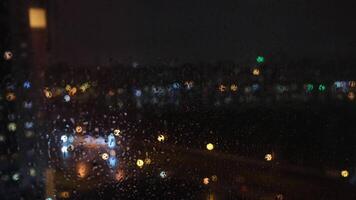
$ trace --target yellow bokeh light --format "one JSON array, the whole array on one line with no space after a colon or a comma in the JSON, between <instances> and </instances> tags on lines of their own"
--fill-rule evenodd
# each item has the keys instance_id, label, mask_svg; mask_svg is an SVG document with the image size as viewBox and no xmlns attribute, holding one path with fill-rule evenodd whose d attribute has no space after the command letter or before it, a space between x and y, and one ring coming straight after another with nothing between
<instances>
[{"instance_id":1,"label":"yellow bokeh light","mask_svg":"<svg viewBox=\"0 0 356 200\"><path fill-rule=\"evenodd\" d=\"M47 88L46 87L43 91L46 98L52 98L53 96L52 92Z\"/></svg>"},{"instance_id":2,"label":"yellow bokeh light","mask_svg":"<svg viewBox=\"0 0 356 200\"><path fill-rule=\"evenodd\" d=\"M70 89L69 94L70 96L74 96L77 92L77 88L75 87L74 87Z\"/></svg>"},{"instance_id":3,"label":"yellow bokeh light","mask_svg":"<svg viewBox=\"0 0 356 200\"><path fill-rule=\"evenodd\" d=\"M76 129L75 129L77 133L81 133L83 129L82 128L81 126L77 126Z\"/></svg>"},{"instance_id":4,"label":"yellow bokeh light","mask_svg":"<svg viewBox=\"0 0 356 200\"><path fill-rule=\"evenodd\" d=\"M342 170L341 172L341 176L345 178L347 178L349 176L349 172L346 170Z\"/></svg>"},{"instance_id":5,"label":"yellow bokeh light","mask_svg":"<svg viewBox=\"0 0 356 200\"><path fill-rule=\"evenodd\" d=\"M84 83L80 86L80 90L83 92L85 92L90 86L91 85L87 82L85 83Z\"/></svg>"},{"instance_id":6,"label":"yellow bokeh light","mask_svg":"<svg viewBox=\"0 0 356 200\"><path fill-rule=\"evenodd\" d=\"M221 92L225 92L226 90L226 86L222 84L219 86L219 91Z\"/></svg>"},{"instance_id":7,"label":"yellow bokeh light","mask_svg":"<svg viewBox=\"0 0 356 200\"><path fill-rule=\"evenodd\" d=\"M218 178L217 175L213 175L211 178L212 181L215 182L219 179Z\"/></svg>"},{"instance_id":8,"label":"yellow bokeh light","mask_svg":"<svg viewBox=\"0 0 356 200\"><path fill-rule=\"evenodd\" d=\"M42 8L30 8L29 11L29 23L31 28L38 29L42 29L46 28L47 23L46 20L46 10Z\"/></svg>"},{"instance_id":9,"label":"yellow bokeh light","mask_svg":"<svg viewBox=\"0 0 356 200\"><path fill-rule=\"evenodd\" d=\"M234 92L236 92L238 90L238 86L236 84L232 84L230 87L230 90Z\"/></svg>"},{"instance_id":10,"label":"yellow bokeh light","mask_svg":"<svg viewBox=\"0 0 356 200\"><path fill-rule=\"evenodd\" d=\"M162 135L158 135L157 139L159 142L163 142L165 140L165 136L161 134Z\"/></svg>"},{"instance_id":11,"label":"yellow bokeh light","mask_svg":"<svg viewBox=\"0 0 356 200\"><path fill-rule=\"evenodd\" d=\"M145 162L141 159L138 159L136 163L137 166L141 168L143 167L144 163Z\"/></svg>"},{"instance_id":12,"label":"yellow bokeh light","mask_svg":"<svg viewBox=\"0 0 356 200\"><path fill-rule=\"evenodd\" d=\"M146 158L144 161L144 163L148 165L152 163L150 162L152 162L150 158Z\"/></svg>"},{"instance_id":13,"label":"yellow bokeh light","mask_svg":"<svg viewBox=\"0 0 356 200\"><path fill-rule=\"evenodd\" d=\"M68 93L71 89L71 87L68 83L65 88L65 89Z\"/></svg>"},{"instance_id":14,"label":"yellow bokeh light","mask_svg":"<svg viewBox=\"0 0 356 200\"><path fill-rule=\"evenodd\" d=\"M212 143L208 143L206 146L206 149L210 151L214 149L214 145Z\"/></svg>"},{"instance_id":15,"label":"yellow bokeh light","mask_svg":"<svg viewBox=\"0 0 356 200\"><path fill-rule=\"evenodd\" d=\"M265 160L268 161L272 161L273 157L272 154L269 153L265 155Z\"/></svg>"},{"instance_id":16,"label":"yellow bokeh light","mask_svg":"<svg viewBox=\"0 0 356 200\"><path fill-rule=\"evenodd\" d=\"M258 68L254 68L252 72L253 75L255 76L259 76L260 74L260 70Z\"/></svg>"}]
</instances>

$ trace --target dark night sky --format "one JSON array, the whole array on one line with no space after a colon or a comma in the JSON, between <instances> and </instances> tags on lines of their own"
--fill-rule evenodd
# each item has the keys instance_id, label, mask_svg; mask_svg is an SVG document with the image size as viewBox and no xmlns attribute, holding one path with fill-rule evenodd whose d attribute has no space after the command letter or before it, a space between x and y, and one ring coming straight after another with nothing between
<instances>
[{"instance_id":1,"label":"dark night sky","mask_svg":"<svg viewBox=\"0 0 356 200\"><path fill-rule=\"evenodd\" d=\"M158 57L167 58L178 58L182 61L208 61L222 59L242 60L253 57L258 54L273 56L282 54L295 59L307 57L317 60L324 60L349 57L356 57L356 7L354 1L347 3L335 0L221 0L202 0L198 1L186 0L169 1L163 0L140 1L136 0L125 1L113 0L54 0L49 2L50 30L50 49L53 62L64 61L69 63L92 64L99 64L106 63L110 57L117 58L123 58L132 57L139 60L148 61Z\"/></svg>"}]
</instances>

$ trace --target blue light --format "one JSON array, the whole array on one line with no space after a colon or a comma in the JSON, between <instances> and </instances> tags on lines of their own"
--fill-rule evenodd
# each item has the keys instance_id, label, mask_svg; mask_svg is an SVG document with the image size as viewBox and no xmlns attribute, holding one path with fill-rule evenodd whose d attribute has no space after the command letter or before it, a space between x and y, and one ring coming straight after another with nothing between
<instances>
[{"instance_id":1,"label":"blue light","mask_svg":"<svg viewBox=\"0 0 356 200\"><path fill-rule=\"evenodd\" d=\"M29 129L33 127L34 123L32 122L25 122L25 124L24 125L26 129Z\"/></svg>"},{"instance_id":2,"label":"blue light","mask_svg":"<svg viewBox=\"0 0 356 200\"><path fill-rule=\"evenodd\" d=\"M71 144L72 142L73 144L74 138L71 134L68 138L68 140Z\"/></svg>"},{"instance_id":3,"label":"blue light","mask_svg":"<svg viewBox=\"0 0 356 200\"><path fill-rule=\"evenodd\" d=\"M29 89L31 87L31 83L29 81L25 81L23 84L23 86L25 89Z\"/></svg>"},{"instance_id":4,"label":"blue light","mask_svg":"<svg viewBox=\"0 0 356 200\"><path fill-rule=\"evenodd\" d=\"M113 134L110 134L108 137L108 147L110 148L114 148L116 146L116 142L115 137Z\"/></svg>"},{"instance_id":5,"label":"blue light","mask_svg":"<svg viewBox=\"0 0 356 200\"><path fill-rule=\"evenodd\" d=\"M62 153L64 158L67 158L68 156L68 146L62 146L61 151Z\"/></svg>"},{"instance_id":6,"label":"blue light","mask_svg":"<svg viewBox=\"0 0 356 200\"><path fill-rule=\"evenodd\" d=\"M67 153L68 152L67 149L69 147L65 146L64 147L63 145L61 149L62 153Z\"/></svg>"},{"instance_id":7,"label":"blue light","mask_svg":"<svg viewBox=\"0 0 356 200\"><path fill-rule=\"evenodd\" d=\"M257 92L259 90L260 86L256 83L252 85L252 90L253 92Z\"/></svg>"},{"instance_id":8,"label":"blue light","mask_svg":"<svg viewBox=\"0 0 356 200\"><path fill-rule=\"evenodd\" d=\"M335 80L334 85L337 90L342 90L340 91L346 92L348 90L347 83L346 81L336 81Z\"/></svg>"},{"instance_id":9,"label":"blue light","mask_svg":"<svg viewBox=\"0 0 356 200\"><path fill-rule=\"evenodd\" d=\"M142 91L138 89L136 90L134 90L134 95L137 97L141 97L142 95Z\"/></svg>"},{"instance_id":10,"label":"blue light","mask_svg":"<svg viewBox=\"0 0 356 200\"><path fill-rule=\"evenodd\" d=\"M173 83L173 88L176 89L180 89L181 88L180 84L176 82L177 83Z\"/></svg>"},{"instance_id":11,"label":"blue light","mask_svg":"<svg viewBox=\"0 0 356 200\"><path fill-rule=\"evenodd\" d=\"M66 143L68 141L68 137L66 135L62 135L61 137L61 141L64 143Z\"/></svg>"},{"instance_id":12,"label":"blue light","mask_svg":"<svg viewBox=\"0 0 356 200\"><path fill-rule=\"evenodd\" d=\"M25 107L23 108L30 109L32 108L32 101L24 101L23 106Z\"/></svg>"},{"instance_id":13,"label":"blue light","mask_svg":"<svg viewBox=\"0 0 356 200\"><path fill-rule=\"evenodd\" d=\"M115 167L117 163L117 161L116 157L110 157L108 160L108 162L111 167Z\"/></svg>"}]
</instances>

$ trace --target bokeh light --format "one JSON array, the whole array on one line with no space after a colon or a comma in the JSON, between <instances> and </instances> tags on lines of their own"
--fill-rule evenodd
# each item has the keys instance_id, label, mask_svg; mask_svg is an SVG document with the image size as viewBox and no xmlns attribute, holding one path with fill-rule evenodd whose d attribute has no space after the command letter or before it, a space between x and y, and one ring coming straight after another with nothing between
<instances>
[{"instance_id":1,"label":"bokeh light","mask_svg":"<svg viewBox=\"0 0 356 200\"><path fill-rule=\"evenodd\" d=\"M145 158L144 162L146 165L150 165L152 161L150 158Z\"/></svg>"},{"instance_id":2,"label":"bokeh light","mask_svg":"<svg viewBox=\"0 0 356 200\"><path fill-rule=\"evenodd\" d=\"M11 59L12 59L13 55L12 52L8 51L5 51L3 56L4 60L8 60L7 61Z\"/></svg>"},{"instance_id":3,"label":"bokeh light","mask_svg":"<svg viewBox=\"0 0 356 200\"><path fill-rule=\"evenodd\" d=\"M342 170L341 173L340 173L343 178L345 178L349 177L349 171L347 170Z\"/></svg>"},{"instance_id":4,"label":"bokeh light","mask_svg":"<svg viewBox=\"0 0 356 200\"><path fill-rule=\"evenodd\" d=\"M212 143L208 143L206 146L206 149L210 151L214 149L214 145Z\"/></svg>"},{"instance_id":5,"label":"bokeh light","mask_svg":"<svg viewBox=\"0 0 356 200\"><path fill-rule=\"evenodd\" d=\"M226 86L222 84L220 84L219 87L219 91L221 92L225 92L226 90Z\"/></svg>"},{"instance_id":6,"label":"bokeh light","mask_svg":"<svg viewBox=\"0 0 356 200\"><path fill-rule=\"evenodd\" d=\"M70 193L67 191L62 191L64 192L60 192L59 197L65 199L69 198L70 197Z\"/></svg>"},{"instance_id":7,"label":"bokeh light","mask_svg":"<svg viewBox=\"0 0 356 200\"><path fill-rule=\"evenodd\" d=\"M307 84L306 84L305 88L307 92L312 92L314 88L314 85L309 83Z\"/></svg>"},{"instance_id":8,"label":"bokeh light","mask_svg":"<svg viewBox=\"0 0 356 200\"><path fill-rule=\"evenodd\" d=\"M64 100L65 102L69 102L71 98L69 95L65 95L64 98Z\"/></svg>"},{"instance_id":9,"label":"bokeh light","mask_svg":"<svg viewBox=\"0 0 356 200\"><path fill-rule=\"evenodd\" d=\"M6 100L9 101L13 101L17 98L16 97L15 93L11 92L10 92L6 94Z\"/></svg>"},{"instance_id":10,"label":"bokeh light","mask_svg":"<svg viewBox=\"0 0 356 200\"><path fill-rule=\"evenodd\" d=\"M87 164L83 162L80 162L76 165L77 175L79 178L83 178L87 176L89 171L89 168Z\"/></svg>"},{"instance_id":11,"label":"bokeh light","mask_svg":"<svg viewBox=\"0 0 356 200\"><path fill-rule=\"evenodd\" d=\"M136 161L136 165L141 168L143 167L144 163L145 162L141 159L139 159Z\"/></svg>"},{"instance_id":12,"label":"bokeh light","mask_svg":"<svg viewBox=\"0 0 356 200\"><path fill-rule=\"evenodd\" d=\"M319 91L321 92L325 92L326 90L326 86L324 84L320 84L318 88Z\"/></svg>"},{"instance_id":13,"label":"bokeh light","mask_svg":"<svg viewBox=\"0 0 356 200\"><path fill-rule=\"evenodd\" d=\"M15 132L17 127L16 123L12 122L8 124L8 130L11 132Z\"/></svg>"},{"instance_id":14,"label":"bokeh light","mask_svg":"<svg viewBox=\"0 0 356 200\"><path fill-rule=\"evenodd\" d=\"M263 56L257 56L256 60L258 64L259 63L264 63L265 59Z\"/></svg>"},{"instance_id":15,"label":"bokeh light","mask_svg":"<svg viewBox=\"0 0 356 200\"><path fill-rule=\"evenodd\" d=\"M214 182L216 182L218 179L217 175L212 175L211 180Z\"/></svg>"},{"instance_id":16,"label":"bokeh light","mask_svg":"<svg viewBox=\"0 0 356 200\"><path fill-rule=\"evenodd\" d=\"M72 87L69 91L68 93L70 96L74 96L77 92L77 88L76 87Z\"/></svg>"},{"instance_id":17,"label":"bokeh light","mask_svg":"<svg viewBox=\"0 0 356 200\"><path fill-rule=\"evenodd\" d=\"M204 177L206 178L203 178L203 183L204 185L208 185L210 183L210 179L208 177Z\"/></svg>"},{"instance_id":18,"label":"bokeh light","mask_svg":"<svg viewBox=\"0 0 356 200\"><path fill-rule=\"evenodd\" d=\"M157 136L157 140L160 142L164 142L165 140L165 136L162 134L161 134Z\"/></svg>"},{"instance_id":19,"label":"bokeh light","mask_svg":"<svg viewBox=\"0 0 356 200\"><path fill-rule=\"evenodd\" d=\"M349 92L348 92L347 96L350 101L353 101L355 98L355 93L351 91Z\"/></svg>"},{"instance_id":20,"label":"bokeh light","mask_svg":"<svg viewBox=\"0 0 356 200\"><path fill-rule=\"evenodd\" d=\"M23 86L26 90L27 89L31 88L31 83L29 81L25 81L23 84Z\"/></svg>"},{"instance_id":21,"label":"bokeh light","mask_svg":"<svg viewBox=\"0 0 356 200\"><path fill-rule=\"evenodd\" d=\"M260 73L260 69L256 68L254 68L252 72L253 75L255 76L259 76L261 72Z\"/></svg>"},{"instance_id":22,"label":"bokeh light","mask_svg":"<svg viewBox=\"0 0 356 200\"><path fill-rule=\"evenodd\" d=\"M115 129L114 132L115 137L116 136L120 136L121 131L119 130L121 129Z\"/></svg>"},{"instance_id":23,"label":"bokeh light","mask_svg":"<svg viewBox=\"0 0 356 200\"><path fill-rule=\"evenodd\" d=\"M119 168L116 172L115 177L116 181L120 182L124 180L125 176L125 174L124 170L120 169Z\"/></svg>"},{"instance_id":24,"label":"bokeh light","mask_svg":"<svg viewBox=\"0 0 356 200\"><path fill-rule=\"evenodd\" d=\"M43 91L46 98L52 98L53 94L52 93L49 89L45 88L47 89L43 89L45 90Z\"/></svg>"},{"instance_id":25,"label":"bokeh light","mask_svg":"<svg viewBox=\"0 0 356 200\"><path fill-rule=\"evenodd\" d=\"M75 129L77 133L81 133L83 130L84 129L80 126L77 126Z\"/></svg>"},{"instance_id":26,"label":"bokeh light","mask_svg":"<svg viewBox=\"0 0 356 200\"><path fill-rule=\"evenodd\" d=\"M270 153L269 153L265 155L265 160L268 161L272 161L273 159L273 155Z\"/></svg>"},{"instance_id":27,"label":"bokeh light","mask_svg":"<svg viewBox=\"0 0 356 200\"><path fill-rule=\"evenodd\" d=\"M162 178L166 178L167 177L167 173L165 171L161 171L160 174L161 179Z\"/></svg>"},{"instance_id":28,"label":"bokeh light","mask_svg":"<svg viewBox=\"0 0 356 200\"><path fill-rule=\"evenodd\" d=\"M230 87L230 90L234 92L236 92L238 90L238 86L236 84L232 84Z\"/></svg>"},{"instance_id":29,"label":"bokeh light","mask_svg":"<svg viewBox=\"0 0 356 200\"><path fill-rule=\"evenodd\" d=\"M109 156L109 154L107 153L103 153L101 156L102 159L104 160L108 160Z\"/></svg>"}]
</instances>

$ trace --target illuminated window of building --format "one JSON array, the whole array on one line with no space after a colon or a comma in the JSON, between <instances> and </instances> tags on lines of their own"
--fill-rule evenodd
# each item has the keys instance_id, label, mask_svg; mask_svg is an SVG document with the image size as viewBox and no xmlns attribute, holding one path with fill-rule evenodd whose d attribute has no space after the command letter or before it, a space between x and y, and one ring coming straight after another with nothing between
<instances>
[{"instance_id":1,"label":"illuminated window of building","mask_svg":"<svg viewBox=\"0 0 356 200\"><path fill-rule=\"evenodd\" d=\"M30 8L29 11L29 19L30 27L36 29L42 29L46 28L46 13L45 9L41 8Z\"/></svg>"}]
</instances>

